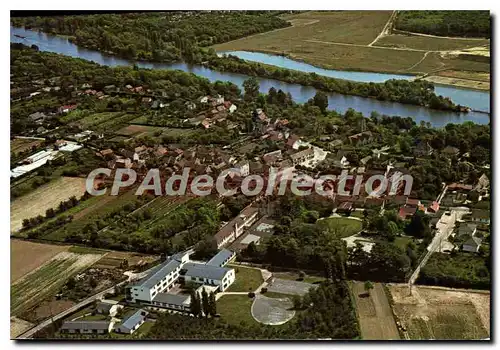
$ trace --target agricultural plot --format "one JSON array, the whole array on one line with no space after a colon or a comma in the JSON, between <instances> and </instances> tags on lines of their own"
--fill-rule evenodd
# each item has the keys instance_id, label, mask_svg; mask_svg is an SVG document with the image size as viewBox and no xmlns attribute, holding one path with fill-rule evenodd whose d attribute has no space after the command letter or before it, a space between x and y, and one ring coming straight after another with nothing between
<instances>
[{"instance_id":1,"label":"agricultural plot","mask_svg":"<svg viewBox=\"0 0 500 350\"><path fill-rule=\"evenodd\" d=\"M40 302L40 301L53 294L66 282L69 277L87 268L102 257L98 254L78 254L67 252L61 252L37 269L23 277L11 286L11 314L16 316Z\"/></svg>"},{"instance_id":2,"label":"agricultural plot","mask_svg":"<svg viewBox=\"0 0 500 350\"><path fill-rule=\"evenodd\" d=\"M88 223L94 223L101 218L126 205L134 203L138 198L135 194L135 189L122 193L117 196L112 196L108 194L102 196L90 198L88 201L93 204L89 206L86 200L83 204L85 205L84 209L74 214L73 220L62 227L51 232L43 236L44 239L59 241L63 241L66 236L75 233L80 232Z\"/></svg>"},{"instance_id":3,"label":"agricultural plot","mask_svg":"<svg viewBox=\"0 0 500 350\"><path fill-rule=\"evenodd\" d=\"M12 140L11 139L10 146L11 158L15 157L20 153L30 150L34 147L36 148L37 147L41 145L43 141L42 140L30 139L25 139L17 138Z\"/></svg>"},{"instance_id":4,"label":"agricultural plot","mask_svg":"<svg viewBox=\"0 0 500 350\"><path fill-rule=\"evenodd\" d=\"M407 336L412 339L458 340L465 339L481 339L489 337L490 331L490 293L486 291L475 291L433 287L413 286L411 296L407 285L390 285L389 287L392 297L393 310L399 321L406 330Z\"/></svg>"},{"instance_id":5,"label":"agricultural plot","mask_svg":"<svg viewBox=\"0 0 500 350\"><path fill-rule=\"evenodd\" d=\"M61 201L65 201L74 196L80 198L85 191L85 179L81 178L65 177L61 177L54 181L40 187L34 191L16 199L11 204L11 212L10 216L11 222L11 232L15 232L22 228L22 223L23 219L28 219L40 215L44 216L47 209L57 207Z\"/></svg>"},{"instance_id":6,"label":"agricultural plot","mask_svg":"<svg viewBox=\"0 0 500 350\"><path fill-rule=\"evenodd\" d=\"M251 313L255 320L266 325L281 325L292 319L295 315L295 310L293 310L293 302L288 298L271 298L261 295L257 295L251 307Z\"/></svg>"},{"instance_id":7,"label":"agricultural plot","mask_svg":"<svg viewBox=\"0 0 500 350\"><path fill-rule=\"evenodd\" d=\"M254 292L263 282L262 274L260 270L255 268L250 268L244 267L237 265L233 265L229 264L228 267L235 269L235 282L228 288L227 292Z\"/></svg>"},{"instance_id":8,"label":"agricultural plot","mask_svg":"<svg viewBox=\"0 0 500 350\"><path fill-rule=\"evenodd\" d=\"M30 242L21 240L11 239L10 254L11 283L12 283L31 271L36 269L42 265L60 252L65 251L70 247L66 246L52 245Z\"/></svg>"},{"instance_id":9,"label":"agricultural plot","mask_svg":"<svg viewBox=\"0 0 500 350\"><path fill-rule=\"evenodd\" d=\"M114 251L108 253L104 256L96 263L92 266L98 268L115 268L120 267L124 260L126 260L128 266L139 265L152 262L152 261L156 260L156 257L137 253L129 252L124 252Z\"/></svg>"},{"instance_id":10,"label":"agricultural plot","mask_svg":"<svg viewBox=\"0 0 500 350\"><path fill-rule=\"evenodd\" d=\"M10 320L10 335L11 339L13 339L20 335L31 328L36 325L24 320L17 317L11 317Z\"/></svg>"},{"instance_id":11,"label":"agricultural plot","mask_svg":"<svg viewBox=\"0 0 500 350\"><path fill-rule=\"evenodd\" d=\"M463 49L489 45L489 40L485 39L460 39L444 38L420 36L394 34L383 37L377 41L375 45L379 46L400 48L433 51L445 51Z\"/></svg>"},{"instance_id":12,"label":"agricultural plot","mask_svg":"<svg viewBox=\"0 0 500 350\"><path fill-rule=\"evenodd\" d=\"M353 294L363 339L368 340L390 340L401 339L392 312L389 302L383 288L382 284L378 283L373 284L374 288L368 292L364 288L364 283L360 282L355 282L351 284L352 295Z\"/></svg>"}]
</instances>

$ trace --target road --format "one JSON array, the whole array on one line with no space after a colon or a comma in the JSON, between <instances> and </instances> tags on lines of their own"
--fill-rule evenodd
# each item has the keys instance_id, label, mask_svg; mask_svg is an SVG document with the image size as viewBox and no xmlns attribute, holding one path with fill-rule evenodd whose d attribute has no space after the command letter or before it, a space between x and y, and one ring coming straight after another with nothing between
<instances>
[{"instance_id":1,"label":"road","mask_svg":"<svg viewBox=\"0 0 500 350\"><path fill-rule=\"evenodd\" d=\"M95 301L103 298L105 294L110 293L114 291L115 286L110 288L96 294L82 301L70 308L44 321L33 328L22 334L15 339L27 339L31 338L39 331L48 326L55 321L65 317L94 302ZM124 284L128 281L124 281L116 285L119 286Z\"/></svg>"},{"instance_id":2,"label":"road","mask_svg":"<svg viewBox=\"0 0 500 350\"><path fill-rule=\"evenodd\" d=\"M450 210L449 215L443 214L439 221L436 225L437 229L436 233L431 242L427 248L427 253L416 268L409 280L408 284L411 291L411 286L415 281L417 279L421 269L427 262L431 256L436 250L440 249L442 242L446 240L453 231L454 226L456 221L460 219L469 209L465 207L457 207Z\"/></svg>"}]
</instances>

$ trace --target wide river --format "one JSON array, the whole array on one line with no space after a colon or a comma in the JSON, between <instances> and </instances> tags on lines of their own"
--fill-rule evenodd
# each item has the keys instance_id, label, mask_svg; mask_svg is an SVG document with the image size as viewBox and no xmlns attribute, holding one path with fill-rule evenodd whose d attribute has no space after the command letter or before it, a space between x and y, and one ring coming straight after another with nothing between
<instances>
[{"instance_id":1,"label":"wide river","mask_svg":"<svg viewBox=\"0 0 500 350\"><path fill-rule=\"evenodd\" d=\"M212 81L229 81L241 87L243 82L248 76L241 74L215 71L203 66L181 63L169 64L128 60L104 54L100 52L79 47L64 38L22 28L11 27L10 42L19 42L29 45L35 44L43 51L52 52L96 62L96 63L109 66L129 66L135 64L142 68L155 69L176 69L196 74ZM343 113L350 107L368 116L374 111L383 114L395 116L412 117L418 124L420 121L429 122L436 127L441 127L449 123L461 123L465 121L472 121L479 124L488 124L490 119L488 114L476 112L458 113L434 110L422 107L334 93L328 93L329 101L329 108ZM410 80L411 76L388 74L326 70L278 56L241 52L233 53L245 59L270 64L286 68L298 70L357 81L368 81L379 82L394 78ZM489 112L490 93L444 86L436 86L436 92L444 96L448 96L456 103L468 106L474 109ZM295 102L302 103L313 97L317 90L312 87L291 84L271 79L259 78L261 92L267 93L271 86L291 94ZM25 39L16 37L15 34L25 37Z\"/></svg>"}]
</instances>

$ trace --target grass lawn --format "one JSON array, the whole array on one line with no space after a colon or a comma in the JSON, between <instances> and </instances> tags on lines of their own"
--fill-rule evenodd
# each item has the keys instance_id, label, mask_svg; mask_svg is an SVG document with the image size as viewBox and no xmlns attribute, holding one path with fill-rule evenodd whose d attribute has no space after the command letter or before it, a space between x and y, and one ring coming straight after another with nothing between
<instances>
[{"instance_id":1,"label":"grass lawn","mask_svg":"<svg viewBox=\"0 0 500 350\"><path fill-rule=\"evenodd\" d=\"M235 278L235 282L225 291L232 292L252 292L260 286L263 282L261 271L258 269L244 267L237 265L228 265L233 268L234 268L236 273Z\"/></svg>"},{"instance_id":2,"label":"grass lawn","mask_svg":"<svg viewBox=\"0 0 500 350\"><path fill-rule=\"evenodd\" d=\"M407 244L412 241L412 238L410 237L406 237L406 236L404 237L396 237L394 243L394 244L402 249L406 249Z\"/></svg>"},{"instance_id":3,"label":"grass lawn","mask_svg":"<svg viewBox=\"0 0 500 350\"><path fill-rule=\"evenodd\" d=\"M223 295L217 302L217 311L226 322L231 324L238 325L242 322L249 324L258 324L258 322L252 317L251 312L251 307L254 300L246 295Z\"/></svg>"},{"instance_id":4,"label":"grass lawn","mask_svg":"<svg viewBox=\"0 0 500 350\"><path fill-rule=\"evenodd\" d=\"M290 280L299 281L299 277L298 273L290 272L279 272L277 273L273 273L273 277L277 278ZM325 281L325 277L317 276L307 275L299 282L309 283L313 284Z\"/></svg>"},{"instance_id":5,"label":"grass lawn","mask_svg":"<svg viewBox=\"0 0 500 350\"><path fill-rule=\"evenodd\" d=\"M362 228L362 221L350 218L344 217L330 217L332 218L327 218L319 221L318 223L324 227L325 229L329 229L337 234L342 238L351 236L360 232Z\"/></svg>"}]
</instances>

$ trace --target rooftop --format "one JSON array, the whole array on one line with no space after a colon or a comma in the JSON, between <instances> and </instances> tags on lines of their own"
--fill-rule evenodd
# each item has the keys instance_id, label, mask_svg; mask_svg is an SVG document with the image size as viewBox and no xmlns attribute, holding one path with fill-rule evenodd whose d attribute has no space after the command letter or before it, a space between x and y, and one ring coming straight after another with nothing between
<instances>
[{"instance_id":1,"label":"rooftop","mask_svg":"<svg viewBox=\"0 0 500 350\"><path fill-rule=\"evenodd\" d=\"M163 293L159 293L154 297L153 301L155 302L159 302L168 304L179 305L184 305L189 304L190 300L190 295L174 294Z\"/></svg>"},{"instance_id":2,"label":"rooftop","mask_svg":"<svg viewBox=\"0 0 500 350\"><path fill-rule=\"evenodd\" d=\"M125 328L130 330L134 328L137 324L143 320L148 313L142 309L139 309L134 313L124 320L120 326L121 329Z\"/></svg>"},{"instance_id":3,"label":"rooftop","mask_svg":"<svg viewBox=\"0 0 500 350\"><path fill-rule=\"evenodd\" d=\"M231 269L222 267L206 265L202 264L190 263L186 263L183 268L187 270L186 273L187 276L204 278L217 280L221 280Z\"/></svg>"},{"instance_id":4,"label":"rooftop","mask_svg":"<svg viewBox=\"0 0 500 350\"><path fill-rule=\"evenodd\" d=\"M110 321L65 321L62 326L61 329L67 330L76 329L101 330L107 330L109 329Z\"/></svg>"},{"instance_id":5,"label":"rooftop","mask_svg":"<svg viewBox=\"0 0 500 350\"><path fill-rule=\"evenodd\" d=\"M225 263L228 259L233 257L235 253L231 251L226 249L223 249L220 251L205 264L208 266L220 266Z\"/></svg>"}]
</instances>

